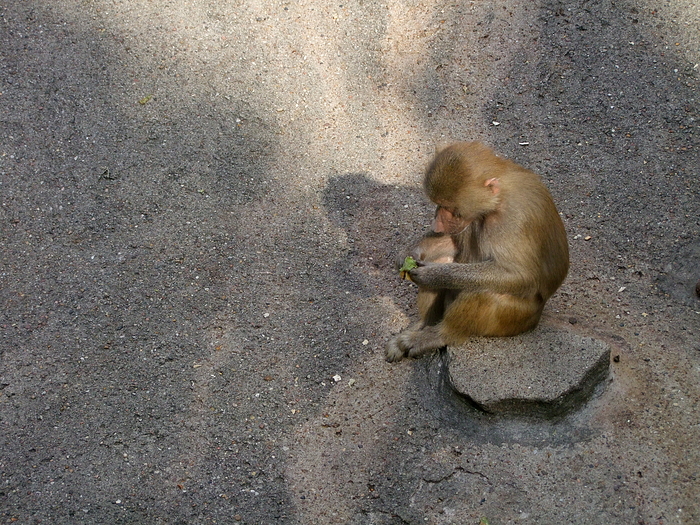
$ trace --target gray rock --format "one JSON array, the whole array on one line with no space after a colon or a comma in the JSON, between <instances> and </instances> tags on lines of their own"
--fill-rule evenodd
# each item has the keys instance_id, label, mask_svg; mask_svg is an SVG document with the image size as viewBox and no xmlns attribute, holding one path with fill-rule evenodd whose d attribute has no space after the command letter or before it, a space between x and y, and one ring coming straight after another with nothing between
<instances>
[{"instance_id":1,"label":"gray rock","mask_svg":"<svg viewBox=\"0 0 700 525\"><path fill-rule=\"evenodd\" d=\"M528 333L506 338L472 338L461 346L449 348L442 358L448 370L452 388L485 412L548 417L557 417L565 415L585 403L590 397L599 383L608 375L610 354L609 344L592 337L584 337L561 327L545 324Z\"/></svg>"},{"instance_id":2,"label":"gray rock","mask_svg":"<svg viewBox=\"0 0 700 525\"><path fill-rule=\"evenodd\" d=\"M700 244L696 243L687 246L682 250L670 254L671 259L664 266L664 271L657 279L658 286L664 293L681 303L692 308L697 309L700 305L698 298L700 294L700 283L698 279L700 275Z\"/></svg>"}]
</instances>

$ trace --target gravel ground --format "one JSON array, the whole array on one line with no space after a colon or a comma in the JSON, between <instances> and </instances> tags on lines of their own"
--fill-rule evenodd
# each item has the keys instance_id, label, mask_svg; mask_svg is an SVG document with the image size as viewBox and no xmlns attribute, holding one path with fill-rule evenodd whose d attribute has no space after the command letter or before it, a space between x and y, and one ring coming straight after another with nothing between
<instances>
[{"instance_id":1,"label":"gravel ground","mask_svg":"<svg viewBox=\"0 0 700 525\"><path fill-rule=\"evenodd\" d=\"M3 523L100 524L480 524L673 524L700 524L700 301L693 292L700 275L699 93L700 11L692 0L512 1L286 1L8 0L0 3L0 518ZM461 420L431 386L430 358L391 365L382 361L385 341L415 317L415 288L393 272L394 255L425 228L431 211L420 191L421 174L436 145L457 140L483 140L503 154L542 174L566 222L572 253L571 275L547 307L546 315L614 346L610 383L580 414L583 426L547 421L502 422L504 426Z\"/></svg>"}]
</instances>

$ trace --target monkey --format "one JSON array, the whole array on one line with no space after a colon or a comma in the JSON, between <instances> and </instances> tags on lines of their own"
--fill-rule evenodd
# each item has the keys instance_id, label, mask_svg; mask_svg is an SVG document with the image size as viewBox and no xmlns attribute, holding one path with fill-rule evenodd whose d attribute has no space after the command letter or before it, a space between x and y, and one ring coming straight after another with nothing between
<instances>
[{"instance_id":1,"label":"monkey","mask_svg":"<svg viewBox=\"0 0 700 525\"><path fill-rule=\"evenodd\" d=\"M385 359L391 363L407 357L417 357L445 346L459 344L472 336L511 336L531 330L538 324L545 304L565 279L569 268L568 242L564 226L549 191L535 173L509 160L499 157L489 147L477 142L458 142L438 151L426 171L423 184L426 195L437 206L430 230L411 251L419 266L407 274L419 286L417 299L420 321L390 340L385 351Z\"/></svg>"},{"instance_id":2,"label":"monkey","mask_svg":"<svg viewBox=\"0 0 700 525\"><path fill-rule=\"evenodd\" d=\"M431 231L426 233L414 248L409 253L419 264L428 262L435 263L452 263L457 253L457 247L452 236L445 233L440 233ZM425 324L436 324L442 315L442 310L438 306L445 302L437 297L443 292L422 287L419 289L416 301L420 318ZM397 261L397 265L400 265L400 261Z\"/></svg>"}]
</instances>

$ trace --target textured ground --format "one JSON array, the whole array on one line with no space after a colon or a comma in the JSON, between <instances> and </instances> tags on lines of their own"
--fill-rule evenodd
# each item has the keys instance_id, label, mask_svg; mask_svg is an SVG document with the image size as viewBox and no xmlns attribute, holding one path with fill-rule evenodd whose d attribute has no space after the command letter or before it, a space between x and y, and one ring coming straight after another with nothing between
<instances>
[{"instance_id":1,"label":"textured ground","mask_svg":"<svg viewBox=\"0 0 700 525\"><path fill-rule=\"evenodd\" d=\"M477 524L484 517L492 524L691 524L700 522L700 302L692 293L700 274L699 94L700 12L693 1L367 1L8 0L0 9L0 520L14 523L159 524ZM614 345L611 382L575 424L465 422L435 395L427 360L384 363L383 343L415 316L415 288L394 275L393 256L426 225L431 210L420 193L420 176L436 145L455 139L482 140L543 176L566 222L572 253L571 275L547 307L547 316Z\"/></svg>"}]
</instances>

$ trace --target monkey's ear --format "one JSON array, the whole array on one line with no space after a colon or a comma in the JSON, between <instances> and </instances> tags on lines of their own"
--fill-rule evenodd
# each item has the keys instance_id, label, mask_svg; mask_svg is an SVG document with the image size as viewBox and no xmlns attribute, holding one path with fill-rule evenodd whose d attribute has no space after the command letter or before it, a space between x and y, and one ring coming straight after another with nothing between
<instances>
[{"instance_id":1,"label":"monkey's ear","mask_svg":"<svg viewBox=\"0 0 700 525\"><path fill-rule=\"evenodd\" d=\"M484 185L492 191L494 195L498 195L500 191L500 182L498 178L492 178L485 181Z\"/></svg>"}]
</instances>

